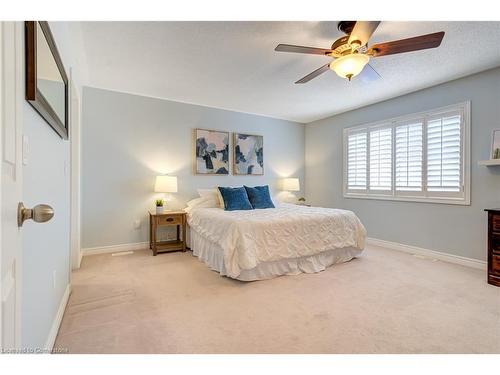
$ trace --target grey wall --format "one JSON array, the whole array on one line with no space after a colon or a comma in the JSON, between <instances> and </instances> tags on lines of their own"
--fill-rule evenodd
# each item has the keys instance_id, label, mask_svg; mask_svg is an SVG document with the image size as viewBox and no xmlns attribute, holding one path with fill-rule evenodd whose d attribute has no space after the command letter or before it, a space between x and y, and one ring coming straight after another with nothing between
<instances>
[{"instance_id":1,"label":"grey wall","mask_svg":"<svg viewBox=\"0 0 500 375\"><path fill-rule=\"evenodd\" d=\"M489 168L478 166L477 161L489 158L492 129L500 129L500 68L495 69L348 112L306 125L306 195L308 200L315 205L344 208L355 211L366 227L370 237L416 246L482 260L486 260L486 215L483 208L500 206L500 168ZM471 206L464 206L343 198L342 187L343 170L342 149L343 128L458 103L471 100ZM371 88L368 84L367 90L376 90L376 81Z\"/></svg>"},{"instance_id":2,"label":"grey wall","mask_svg":"<svg viewBox=\"0 0 500 375\"><path fill-rule=\"evenodd\" d=\"M302 124L258 116L163 100L85 87L83 91L82 144L82 248L142 242L148 240L148 221L147 210L153 208L154 199L162 195L152 192L156 175L166 173L178 176L178 193L170 195L169 208L182 208L188 200L197 196L196 189L214 187L220 185L225 186L269 184L274 195L278 193L277 183L280 177L298 176L304 182L304 128ZM264 135L264 154L265 176L197 176L193 174L193 132L195 128L215 129ZM141 220L141 229L134 229L134 220Z\"/></svg>"}]
</instances>

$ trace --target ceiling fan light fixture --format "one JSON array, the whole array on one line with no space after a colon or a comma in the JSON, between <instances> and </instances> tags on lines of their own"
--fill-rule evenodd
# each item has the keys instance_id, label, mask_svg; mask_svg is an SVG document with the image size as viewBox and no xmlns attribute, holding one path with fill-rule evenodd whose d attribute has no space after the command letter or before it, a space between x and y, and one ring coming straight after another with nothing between
<instances>
[{"instance_id":1,"label":"ceiling fan light fixture","mask_svg":"<svg viewBox=\"0 0 500 375\"><path fill-rule=\"evenodd\" d=\"M334 60L330 65L330 69L334 71L337 75L350 81L352 77L356 76L361 73L361 72L365 66L369 61L368 55L356 53L347 55Z\"/></svg>"}]
</instances>

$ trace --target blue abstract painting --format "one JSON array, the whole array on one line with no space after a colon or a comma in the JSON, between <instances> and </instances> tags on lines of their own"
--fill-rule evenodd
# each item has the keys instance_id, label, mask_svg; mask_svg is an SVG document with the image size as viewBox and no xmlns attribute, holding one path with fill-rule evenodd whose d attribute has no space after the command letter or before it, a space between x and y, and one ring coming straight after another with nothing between
<instances>
[{"instance_id":1,"label":"blue abstract painting","mask_svg":"<svg viewBox=\"0 0 500 375\"><path fill-rule=\"evenodd\" d=\"M263 175L264 173L263 136L257 135L251 135L238 133L234 133L234 174L239 175Z\"/></svg>"},{"instance_id":2,"label":"blue abstract painting","mask_svg":"<svg viewBox=\"0 0 500 375\"><path fill-rule=\"evenodd\" d=\"M195 148L196 159L195 170L196 174L206 174L229 175L229 133L227 132L201 129L196 129L195 134L196 150Z\"/></svg>"}]
</instances>

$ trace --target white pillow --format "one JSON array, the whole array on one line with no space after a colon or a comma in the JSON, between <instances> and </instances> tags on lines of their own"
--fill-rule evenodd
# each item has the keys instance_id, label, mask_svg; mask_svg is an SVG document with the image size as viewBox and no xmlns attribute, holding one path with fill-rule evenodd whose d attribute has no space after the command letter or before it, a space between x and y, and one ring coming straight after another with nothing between
<instances>
[{"instance_id":1,"label":"white pillow","mask_svg":"<svg viewBox=\"0 0 500 375\"><path fill-rule=\"evenodd\" d=\"M217 200L216 200L211 197L199 197L201 198L196 198L192 200L187 203L187 206L184 210L189 213L190 212L194 209L199 208L219 208L219 204Z\"/></svg>"},{"instance_id":2,"label":"white pillow","mask_svg":"<svg viewBox=\"0 0 500 375\"><path fill-rule=\"evenodd\" d=\"M206 189L197 189L199 196L202 197L212 196L217 194L216 189L217 188L210 188Z\"/></svg>"},{"instance_id":3,"label":"white pillow","mask_svg":"<svg viewBox=\"0 0 500 375\"><path fill-rule=\"evenodd\" d=\"M224 207L224 202L221 194L218 188L212 188L210 189L197 189L198 193L201 197L210 197L217 201L218 202L218 206L222 208Z\"/></svg>"},{"instance_id":4,"label":"white pillow","mask_svg":"<svg viewBox=\"0 0 500 375\"><path fill-rule=\"evenodd\" d=\"M200 197L191 200L187 202L187 206L190 207L195 206L207 200L214 200L210 197Z\"/></svg>"}]
</instances>

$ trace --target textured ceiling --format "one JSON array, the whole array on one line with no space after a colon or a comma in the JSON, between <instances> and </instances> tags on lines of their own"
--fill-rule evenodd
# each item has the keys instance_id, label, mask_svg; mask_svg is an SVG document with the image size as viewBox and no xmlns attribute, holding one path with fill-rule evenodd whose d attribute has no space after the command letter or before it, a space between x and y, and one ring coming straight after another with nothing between
<instances>
[{"instance_id":1,"label":"textured ceiling","mask_svg":"<svg viewBox=\"0 0 500 375\"><path fill-rule=\"evenodd\" d=\"M337 22L81 22L81 28L87 61L90 86L261 115L301 122L308 122L414 91L500 65L500 22L382 22L371 39L371 44L440 31L447 32L439 48L371 59L371 65L381 74L381 79L367 84L355 79L351 82L341 79L331 70L305 85L294 85L295 81L329 61L329 57L275 52L274 48L279 43L294 44L328 48L335 39L343 35L336 27Z\"/></svg>"}]
</instances>

